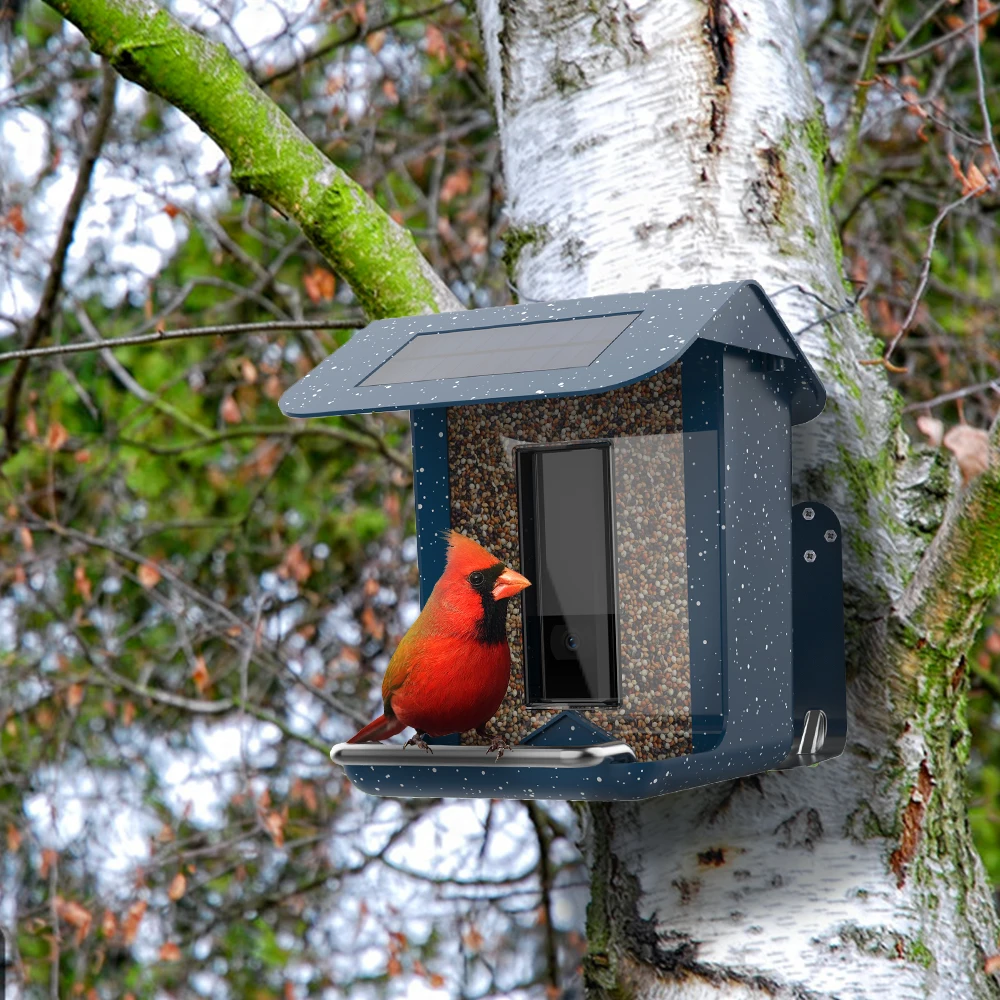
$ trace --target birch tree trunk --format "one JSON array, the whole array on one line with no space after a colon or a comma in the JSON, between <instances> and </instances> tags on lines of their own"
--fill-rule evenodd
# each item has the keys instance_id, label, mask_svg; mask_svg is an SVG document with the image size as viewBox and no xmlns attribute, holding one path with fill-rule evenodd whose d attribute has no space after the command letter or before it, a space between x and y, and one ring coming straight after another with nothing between
<instances>
[{"instance_id":1,"label":"birch tree trunk","mask_svg":"<svg viewBox=\"0 0 1000 1000\"><path fill-rule=\"evenodd\" d=\"M848 751L836 761L631 804L590 809L584 818L592 881L585 973L589 995L678 998L809 997L996 997L1000 988L983 964L997 949L998 920L965 815L964 776L968 749L963 658L1000 569L1000 478L993 469L965 488L940 454L913 447L900 425L900 403L881 369L858 364L882 353L856 315L843 314L803 331L800 341L830 391L826 412L795 437L796 500L811 498L833 505L844 524L851 726ZM585 6L560 0L479 0L502 144L511 223L508 247L518 286L526 298L562 298L755 277L769 291L793 332L808 325L846 298L821 165L827 138L787 0L602 0Z\"/></svg>"}]
</instances>

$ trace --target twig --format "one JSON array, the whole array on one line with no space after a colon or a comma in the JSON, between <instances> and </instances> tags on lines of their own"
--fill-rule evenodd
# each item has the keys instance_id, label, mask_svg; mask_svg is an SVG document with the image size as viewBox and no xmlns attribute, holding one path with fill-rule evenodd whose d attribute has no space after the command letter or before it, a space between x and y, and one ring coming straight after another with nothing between
<instances>
[{"instance_id":1,"label":"twig","mask_svg":"<svg viewBox=\"0 0 1000 1000\"><path fill-rule=\"evenodd\" d=\"M125 438L118 439L121 444L142 449L159 456L177 455L194 449L210 447L223 442L249 437L285 437L295 439L306 437L325 437L363 449L376 450L409 474L413 470L406 456L385 444L377 435L356 433L337 427L319 424L303 425L276 425L249 425L178 445L162 446Z\"/></svg>"},{"instance_id":2,"label":"twig","mask_svg":"<svg viewBox=\"0 0 1000 1000\"><path fill-rule=\"evenodd\" d=\"M888 366L890 357L912 323L927 285L930 273L933 251L939 227L945 218L954 210L987 190L989 185L983 184L965 194L960 198L943 207L936 216L930 228L926 251L922 260L920 276L906 316L886 350L883 358L861 362L861 363Z\"/></svg>"},{"instance_id":3,"label":"twig","mask_svg":"<svg viewBox=\"0 0 1000 1000\"><path fill-rule=\"evenodd\" d=\"M141 385L117 358L109 350L101 349L101 358L125 389L141 401L155 408L203 438L209 437L211 431L179 409ZM93 348L100 348L104 341L84 308L81 304L74 311L83 332L93 343Z\"/></svg>"},{"instance_id":4,"label":"twig","mask_svg":"<svg viewBox=\"0 0 1000 1000\"><path fill-rule=\"evenodd\" d=\"M885 65L901 63L918 57L927 53L970 30L976 25L972 23L967 23L925 44L907 52L895 53L878 58L878 65ZM977 21L989 16L1000 10L1000 4L996 4L989 7L978 15Z\"/></svg>"},{"instance_id":5,"label":"twig","mask_svg":"<svg viewBox=\"0 0 1000 1000\"><path fill-rule=\"evenodd\" d=\"M105 60L102 64L102 87L96 120L82 154L75 184L63 218L38 308L32 320L25 342L25 348L31 350L50 333L62 284L66 260L83 202L89 188L94 166L99 157L114 111L117 74ZM30 357L21 357L11 379L8 389L4 418L5 444L0 463L16 454L18 450L18 405L21 391L30 366Z\"/></svg>"},{"instance_id":6,"label":"twig","mask_svg":"<svg viewBox=\"0 0 1000 1000\"><path fill-rule=\"evenodd\" d=\"M265 88L278 81L299 71L308 63L316 60L345 45L362 40L373 33L384 30L405 22L430 16L453 5L458 0L449 0L431 7L416 11L404 13L370 26L363 27L361 23L356 23L354 29L346 34L323 44L289 65L257 79L258 86Z\"/></svg>"},{"instance_id":7,"label":"twig","mask_svg":"<svg viewBox=\"0 0 1000 1000\"><path fill-rule=\"evenodd\" d=\"M524 803L537 838L539 853L539 881L545 924L545 949L547 976L551 989L557 993L559 989L559 968L554 926L552 922L552 876L549 852L552 836L546 828L545 819L540 806L536 802L529 800Z\"/></svg>"},{"instance_id":8,"label":"twig","mask_svg":"<svg viewBox=\"0 0 1000 1000\"><path fill-rule=\"evenodd\" d=\"M971 45L977 80L977 98L982 119L983 134L992 154L994 171L1000 174L1000 154L995 143L987 102L985 80L981 56L981 48L979 28L982 17L979 8L978 0L970 0L972 15L972 21L976 29L971 40Z\"/></svg>"},{"instance_id":9,"label":"twig","mask_svg":"<svg viewBox=\"0 0 1000 1000\"><path fill-rule=\"evenodd\" d=\"M982 391L991 390L1000 394L1000 378L980 383L942 394L929 400L912 403L904 407L903 412L909 412L934 408L939 405L969 396Z\"/></svg>"},{"instance_id":10,"label":"twig","mask_svg":"<svg viewBox=\"0 0 1000 1000\"><path fill-rule=\"evenodd\" d=\"M0 362L107 349L215 335L227 335L292 330L335 329L357 329L364 320L352 319L301 321L294 320L220 325L159 332L145 335L106 339L95 342L65 344L33 349L26 349L0 354Z\"/></svg>"}]
</instances>

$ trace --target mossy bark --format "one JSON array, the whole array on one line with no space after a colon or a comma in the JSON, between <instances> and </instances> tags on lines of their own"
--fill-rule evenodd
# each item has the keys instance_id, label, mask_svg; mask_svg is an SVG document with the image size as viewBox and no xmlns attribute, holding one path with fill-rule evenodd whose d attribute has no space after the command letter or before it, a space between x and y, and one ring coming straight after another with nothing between
<instances>
[{"instance_id":1,"label":"mossy bark","mask_svg":"<svg viewBox=\"0 0 1000 1000\"><path fill-rule=\"evenodd\" d=\"M230 161L233 180L243 192L255 195L298 224L311 242L350 285L370 319L463 308L418 251L410 234L379 208L365 191L318 149L253 81L225 47L188 28L149 0L51 0L50 5L80 29L95 52L105 57L121 75L160 96L190 116L218 144Z\"/></svg>"}]
</instances>

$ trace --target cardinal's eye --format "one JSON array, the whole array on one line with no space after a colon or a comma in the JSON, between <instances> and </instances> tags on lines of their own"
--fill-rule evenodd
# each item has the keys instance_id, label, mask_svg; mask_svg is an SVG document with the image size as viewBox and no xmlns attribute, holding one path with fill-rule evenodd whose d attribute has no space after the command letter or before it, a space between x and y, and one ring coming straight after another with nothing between
<instances>
[{"instance_id":1,"label":"cardinal's eye","mask_svg":"<svg viewBox=\"0 0 1000 1000\"><path fill-rule=\"evenodd\" d=\"M469 577L469 581L473 588L478 588L482 586L485 581L485 574L480 571L474 571Z\"/></svg>"}]
</instances>

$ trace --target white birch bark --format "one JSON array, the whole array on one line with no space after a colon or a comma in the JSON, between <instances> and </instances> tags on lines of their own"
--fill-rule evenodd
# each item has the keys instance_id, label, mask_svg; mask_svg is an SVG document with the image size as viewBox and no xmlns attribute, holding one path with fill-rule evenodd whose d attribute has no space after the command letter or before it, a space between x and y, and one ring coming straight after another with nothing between
<instances>
[{"instance_id":1,"label":"white birch bark","mask_svg":"<svg viewBox=\"0 0 1000 1000\"><path fill-rule=\"evenodd\" d=\"M844 526L851 686L849 751L836 761L629 805L587 810L585 822L593 890L585 967L589 995L678 998L809 997L976 998L1000 995L996 978L984 972L984 959L997 951L998 925L989 890L964 817L964 762L968 747L961 662L996 565L970 566L969 492L955 497L933 557L919 564L956 480L939 457L912 448L899 426L899 405L881 370L857 364L881 353L854 314L809 328L799 339L831 394L825 415L796 435L796 499L820 499L837 509ZM501 136L516 282L525 298L572 297L751 278L763 283L794 332L827 311L801 287L840 307L846 300L820 165L825 137L788 0L592 0L478 0ZM943 608L937 596L947 586L964 595L961 607ZM977 494L990 510L996 483L990 481Z\"/></svg>"}]
</instances>

